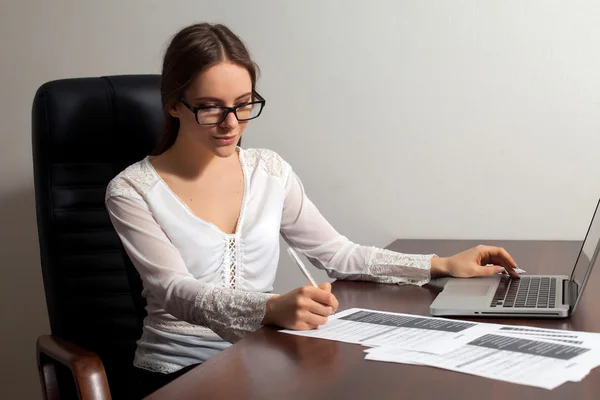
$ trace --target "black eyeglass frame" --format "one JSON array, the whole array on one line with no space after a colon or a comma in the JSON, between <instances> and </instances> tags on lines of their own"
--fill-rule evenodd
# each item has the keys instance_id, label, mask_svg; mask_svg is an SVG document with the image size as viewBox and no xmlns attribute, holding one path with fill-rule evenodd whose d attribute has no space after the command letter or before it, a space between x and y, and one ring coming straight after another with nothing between
<instances>
[{"instance_id":1,"label":"black eyeglass frame","mask_svg":"<svg viewBox=\"0 0 600 400\"><path fill-rule=\"evenodd\" d=\"M218 125L224 122L227 117L229 113L233 113L236 118L239 122L243 122L251 120L256 118L260 116L266 104L266 100L257 92L254 89L251 94L259 100L253 100L253 101L244 103L233 107L219 106L197 106L195 107L191 105L181 96L180 100L184 105L187 108L195 115L196 122L200 125ZM222 118L217 122L207 123L203 123L199 122L198 117L198 111L202 110L211 109L215 108L222 109L223 111ZM257 115L253 117L249 118L240 119L237 114L237 109L243 107L250 105L251 104L260 104L260 108Z\"/></svg>"}]
</instances>

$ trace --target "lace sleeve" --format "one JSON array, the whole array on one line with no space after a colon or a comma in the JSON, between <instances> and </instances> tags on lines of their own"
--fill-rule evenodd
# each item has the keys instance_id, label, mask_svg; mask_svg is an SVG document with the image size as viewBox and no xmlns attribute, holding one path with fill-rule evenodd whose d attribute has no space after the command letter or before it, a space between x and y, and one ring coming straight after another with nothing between
<instances>
[{"instance_id":1,"label":"lace sleeve","mask_svg":"<svg viewBox=\"0 0 600 400\"><path fill-rule=\"evenodd\" d=\"M302 253L318 268L325 270L330 277L338 279L355 280L364 280L385 283L404 283L422 285L430 281L430 275L431 259L435 254L405 254L383 249L358 245L352 242L337 232L320 213L316 207L306 195L301 181L290 168L288 173L286 185L286 194L282 218L281 231L282 235L287 242Z\"/></svg>"},{"instance_id":2,"label":"lace sleeve","mask_svg":"<svg viewBox=\"0 0 600 400\"><path fill-rule=\"evenodd\" d=\"M223 339L234 342L260 327L266 311L266 302L273 295L263 293L247 292L205 284L195 279L186 268L184 261L179 252L171 242L153 217L144 200L137 198L110 196L106 202L110 217L127 253L140 275L145 289L163 305L164 310L181 320L189 323L203 326L212 330Z\"/></svg>"}]
</instances>

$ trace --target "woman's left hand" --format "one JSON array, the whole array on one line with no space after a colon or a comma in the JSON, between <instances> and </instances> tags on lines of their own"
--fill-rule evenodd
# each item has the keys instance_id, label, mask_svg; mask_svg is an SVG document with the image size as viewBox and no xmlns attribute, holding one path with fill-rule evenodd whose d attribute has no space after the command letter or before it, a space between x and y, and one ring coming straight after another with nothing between
<instances>
[{"instance_id":1,"label":"woman's left hand","mask_svg":"<svg viewBox=\"0 0 600 400\"><path fill-rule=\"evenodd\" d=\"M520 278L516 271L517 265L510 255L505 249L498 247L480 245L447 258L434 257L431 261L431 277L451 276L463 278L480 276L493 275L506 271L512 278ZM485 265L493 264L489 266Z\"/></svg>"}]
</instances>

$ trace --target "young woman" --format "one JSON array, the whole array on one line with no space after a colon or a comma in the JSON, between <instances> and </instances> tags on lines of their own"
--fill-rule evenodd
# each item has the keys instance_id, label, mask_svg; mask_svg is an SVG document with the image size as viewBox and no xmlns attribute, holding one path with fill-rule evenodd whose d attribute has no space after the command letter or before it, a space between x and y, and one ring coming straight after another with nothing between
<instances>
[{"instance_id":1,"label":"young woman","mask_svg":"<svg viewBox=\"0 0 600 400\"><path fill-rule=\"evenodd\" d=\"M161 87L165 132L154 155L133 164L114 178L107 189L106 204L115 228L129 256L142 278L148 313L137 349L134 363L139 374L140 397L157 389L191 367L208 359L248 333L268 324L290 329L312 329L325 323L339 305L327 282L316 288L307 285L280 296L271 293L279 258L279 235L333 278L422 285L435 276L469 277L507 272L516 277L516 264L504 249L481 245L448 258L426 255L405 254L355 244L340 234L327 222L307 196L300 180L289 164L273 151L261 149L240 149L237 145L249 121L260 115L266 102L256 90L257 68L241 40L224 25L197 24L185 28L174 36L164 56Z\"/></svg>"}]
</instances>

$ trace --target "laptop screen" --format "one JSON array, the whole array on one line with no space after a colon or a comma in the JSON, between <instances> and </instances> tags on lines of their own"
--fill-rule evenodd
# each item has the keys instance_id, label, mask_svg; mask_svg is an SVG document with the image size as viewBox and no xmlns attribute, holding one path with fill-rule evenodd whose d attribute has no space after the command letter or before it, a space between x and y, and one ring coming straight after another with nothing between
<instances>
[{"instance_id":1,"label":"laptop screen","mask_svg":"<svg viewBox=\"0 0 600 400\"><path fill-rule=\"evenodd\" d=\"M593 264L597 261L597 256L600 249L600 214L599 210L600 204L600 200L598 203L578 257L570 278L577 283L578 291L578 297L575 305L576 305L583 291L583 288L592 269Z\"/></svg>"}]
</instances>

